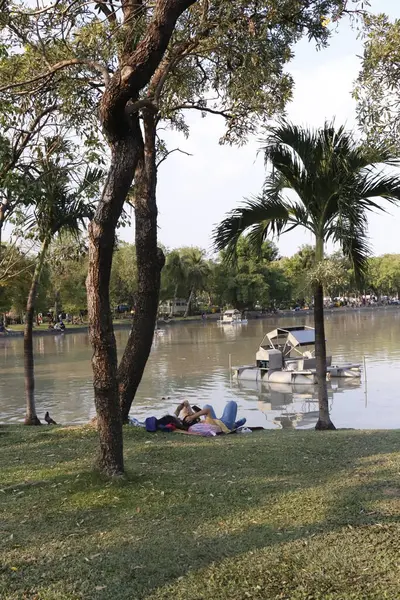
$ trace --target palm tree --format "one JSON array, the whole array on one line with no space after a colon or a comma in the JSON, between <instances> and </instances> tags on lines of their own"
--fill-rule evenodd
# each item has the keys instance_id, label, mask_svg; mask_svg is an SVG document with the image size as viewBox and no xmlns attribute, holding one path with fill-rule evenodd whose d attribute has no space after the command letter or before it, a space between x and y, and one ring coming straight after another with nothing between
<instances>
[{"instance_id":1,"label":"palm tree","mask_svg":"<svg viewBox=\"0 0 400 600\"><path fill-rule=\"evenodd\" d=\"M226 249L229 257L233 259L238 239L246 232L249 241L256 249L269 234L278 236L301 226L311 232L315 240L315 267L324 260L324 244L329 241L339 244L345 257L349 259L355 274L359 281L365 273L369 251L367 232L367 212L383 209L376 199L381 198L394 202L400 200L400 177L383 167L398 164L385 146L373 149L356 142L352 134L346 131L344 127L335 128L334 123L325 123L324 127L316 130L305 129L282 120L277 126L271 128L264 148L266 166L271 169L261 195L245 202L242 206L232 211L213 232L216 249ZM334 429L329 413L326 379L326 348L324 326L323 301L324 296L322 279L316 276L313 283L316 361L319 404L319 418L315 429Z\"/></svg>"},{"instance_id":2,"label":"palm tree","mask_svg":"<svg viewBox=\"0 0 400 600\"><path fill-rule=\"evenodd\" d=\"M177 250L173 250L167 255L165 267L163 269L166 279L171 282L174 287L174 292L173 301L170 313L171 318L173 314L179 289L185 285L186 281L186 266L181 253Z\"/></svg>"},{"instance_id":3,"label":"palm tree","mask_svg":"<svg viewBox=\"0 0 400 600\"><path fill-rule=\"evenodd\" d=\"M186 273L186 278L190 291L184 318L188 316L194 296L196 291L201 291L203 290L210 271L209 265L205 258L205 251L194 247L185 249L183 253L183 261Z\"/></svg>"},{"instance_id":4,"label":"palm tree","mask_svg":"<svg viewBox=\"0 0 400 600\"><path fill-rule=\"evenodd\" d=\"M38 165L37 192L32 216L26 227L35 231L40 245L27 302L24 333L24 363L26 406L26 416L24 421L26 425L41 425L36 413L34 393L34 372L33 339L32 332L36 297L45 259L50 245L53 239L66 233L78 236L87 219L91 218L93 211L92 205L89 200L97 186L103 174L101 170L97 169L86 168L81 182L77 185L70 178L68 165L60 165L57 159L52 160L47 154L40 157Z\"/></svg>"},{"instance_id":5,"label":"palm tree","mask_svg":"<svg viewBox=\"0 0 400 600\"><path fill-rule=\"evenodd\" d=\"M69 279L74 289L72 295L75 301L79 305L80 290L74 287L82 277L81 271L85 269L84 261L87 254L87 246L86 241L82 235L78 232L69 233L63 230L61 235L51 245L48 257L48 261L51 265L50 276L51 291L54 298L54 315L59 315L63 303L63 299L61 293L61 288L65 286L65 282ZM74 273L71 278L71 269L74 269Z\"/></svg>"}]
</instances>

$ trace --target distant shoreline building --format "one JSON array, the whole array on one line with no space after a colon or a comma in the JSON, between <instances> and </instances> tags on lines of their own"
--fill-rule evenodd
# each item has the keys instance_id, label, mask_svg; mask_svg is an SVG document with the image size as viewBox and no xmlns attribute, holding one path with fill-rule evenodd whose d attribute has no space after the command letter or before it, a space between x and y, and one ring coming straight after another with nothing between
<instances>
[{"instance_id":1,"label":"distant shoreline building","mask_svg":"<svg viewBox=\"0 0 400 600\"><path fill-rule=\"evenodd\" d=\"M163 301L159 306L159 314L175 315L180 316L178 315L183 315L186 311L188 302L184 299L176 298L175 300L172 299Z\"/></svg>"}]
</instances>

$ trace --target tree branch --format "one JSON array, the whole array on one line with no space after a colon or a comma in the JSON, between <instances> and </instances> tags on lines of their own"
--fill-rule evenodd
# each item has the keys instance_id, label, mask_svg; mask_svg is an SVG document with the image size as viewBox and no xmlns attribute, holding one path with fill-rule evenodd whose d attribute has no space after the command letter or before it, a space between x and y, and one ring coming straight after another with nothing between
<instances>
[{"instance_id":1,"label":"tree branch","mask_svg":"<svg viewBox=\"0 0 400 600\"><path fill-rule=\"evenodd\" d=\"M192 109L201 111L202 112L206 112L217 115L222 116L227 119L233 119L235 116L223 110L218 110L209 108L205 106L198 105L192 104L182 104L184 105L179 105L168 110L168 112L175 112L181 110L188 110Z\"/></svg>"},{"instance_id":2,"label":"tree branch","mask_svg":"<svg viewBox=\"0 0 400 600\"><path fill-rule=\"evenodd\" d=\"M53 104L42 111L33 121L29 129L26 133L21 140L21 135L19 135L13 149L13 155L10 161L1 169L0 174L0 181L8 172L14 168L17 162L21 156L24 150L30 141L37 131L41 129L43 125L42 125L37 129L40 124L42 119L58 108L58 104Z\"/></svg>"},{"instance_id":3,"label":"tree branch","mask_svg":"<svg viewBox=\"0 0 400 600\"><path fill-rule=\"evenodd\" d=\"M158 108L153 102L150 98L143 98L134 102L128 103L125 108L125 112L126 116L130 116L139 111L140 109L145 108L151 109L157 112Z\"/></svg>"},{"instance_id":4,"label":"tree branch","mask_svg":"<svg viewBox=\"0 0 400 600\"><path fill-rule=\"evenodd\" d=\"M34 83L53 75L58 71L76 65L86 65L101 73L103 76L104 84L108 85L110 78L108 70L105 66L97 62L84 59L68 59L55 64L46 72L36 76L28 80L13 83L0 87L0 93L13 89Z\"/></svg>"},{"instance_id":5,"label":"tree branch","mask_svg":"<svg viewBox=\"0 0 400 600\"><path fill-rule=\"evenodd\" d=\"M143 0L122 0L121 3L124 19L125 24L136 18L142 12L143 8Z\"/></svg>"},{"instance_id":6,"label":"tree branch","mask_svg":"<svg viewBox=\"0 0 400 600\"><path fill-rule=\"evenodd\" d=\"M125 113L125 106L130 99L137 100L141 91L148 84L159 65L167 48L179 16L197 0L158 0L155 5L152 19L143 38L132 53L124 56L121 66L111 79L102 98L100 110L101 118L104 128L110 141L123 138L126 134L126 123L123 117Z\"/></svg>"},{"instance_id":7,"label":"tree branch","mask_svg":"<svg viewBox=\"0 0 400 600\"><path fill-rule=\"evenodd\" d=\"M37 10L26 12L22 11L18 11L14 9L10 10L9 14L12 15L18 15L31 17L32 16L38 16L43 14L51 10L57 6L60 2L62 0L56 0L53 4L49 5Z\"/></svg>"},{"instance_id":8,"label":"tree branch","mask_svg":"<svg viewBox=\"0 0 400 600\"><path fill-rule=\"evenodd\" d=\"M111 0L110 1L109 3L104 0L98 0L96 4L96 6L106 17L109 23L116 23L117 21L116 12L115 14L115 9Z\"/></svg>"},{"instance_id":9,"label":"tree branch","mask_svg":"<svg viewBox=\"0 0 400 600\"><path fill-rule=\"evenodd\" d=\"M169 151L157 162L156 166L157 170L159 166L167 159L169 155L175 152L178 152L188 156L193 156L192 154L185 151L179 148L175 148Z\"/></svg>"},{"instance_id":10,"label":"tree branch","mask_svg":"<svg viewBox=\"0 0 400 600\"><path fill-rule=\"evenodd\" d=\"M162 90L168 75L175 66L197 46L197 42L186 41L179 45L172 56L164 58L157 69L150 83L148 96L153 97L155 104L158 104L161 96Z\"/></svg>"}]
</instances>

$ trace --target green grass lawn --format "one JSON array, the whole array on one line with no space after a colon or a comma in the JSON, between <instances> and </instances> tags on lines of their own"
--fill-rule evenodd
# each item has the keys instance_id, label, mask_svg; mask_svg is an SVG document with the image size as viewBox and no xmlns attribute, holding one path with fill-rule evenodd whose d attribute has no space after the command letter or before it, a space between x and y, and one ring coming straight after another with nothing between
<instances>
[{"instance_id":1,"label":"green grass lawn","mask_svg":"<svg viewBox=\"0 0 400 600\"><path fill-rule=\"evenodd\" d=\"M400 598L400 433L396 431L370 432L343 431L319 433L312 431L283 432L279 431L205 439L168 434L150 434L128 427L125 436L127 478L117 481L103 480L91 470L97 442L96 432L90 428L0 427L0 599L71 600L84 599L123 600L247 600L285 599L290 600L395 600Z\"/></svg>"}]
</instances>

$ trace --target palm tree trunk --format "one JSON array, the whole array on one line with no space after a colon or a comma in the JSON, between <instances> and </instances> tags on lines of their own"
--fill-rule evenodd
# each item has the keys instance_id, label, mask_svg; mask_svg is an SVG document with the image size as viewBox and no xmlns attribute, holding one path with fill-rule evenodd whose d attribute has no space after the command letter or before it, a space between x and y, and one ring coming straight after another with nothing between
<instances>
[{"instance_id":1,"label":"palm tree trunk","mask_svg":"<svg viewBox=\"0 0 400 600\"><path fill-rule=\"evenodd\" d=\"M178 291L179 285L180 284L176 284L174 291L173 303L171 309L170 313L170 317L173 317L174 309L176 304Z\"/></svg>"},{"instance_id":2,"label":"palm tree trunk","mask_svg":"<svg viewBox=\"0 0 400 600\"><path fill-rule=\"evenodd\" d=\"M26 408L26 414L24 422L25 425L42 425L37 416L36 412L34 392L35 385L34 376L33 336L33 319L35 307L35 302L39 283L45 257L50 242L50 238L46 238L43 243L37 259L37 262L33 276L27 302L24 333L24 372L25 386Z\"/></svg>"},{"instance_id":3,"label":"palm tree trunk","mask_svg":"<svg viewBox=\"0 0 400 600\"><path fill-rule=\"evenodd\" d=\"M314 317L315 339L316 370L319 407L319 417L315 429L318 430L331 430L335 428L330 418L326 376L327 375L326 344L324 322L324 306L323 301L324 297L323 286L321 283L316 283L314 291ZM316 262L323 260L323 241L317 240L316 247Z\"/></svg>"},{"instance_id":4,"label":"palm tree trunk","mask_svg":"<svg viewBox=\"0 0 400 600\"><path fill-rule=\"evenodd\" d=\"M60 310L60 292L57 288L55 291L54 306L54 321L55 323L58 321L58 317Z\"/></svg>"},{"instance_id":5,"label":"palm tree trunk","mask_svg":"<svg viewBox=\"0 0 400 600\"><path fill-rule=\"evenodd\" d=\"M194 287L192 287L190 293L188 300L186 309L184 314L184 318L186 318L189 314L194 293Z\"/></svg>"},{"instance_id":6,"label":"palm tree trunk","mask_svg":"<svg viewBox=\"0 0 400 600\"><path fill-rule=\"evenodd\" d=\"M138 279L138 286L136 296L135 313L133 317L131 333L118 369L118 375L121 413L123 422L127 421L131 406L142 377L151 350L158 310L161 273L165 260L163 252L157 247L157 243L156 164L156 127L155 116L152 112L145 110L143 114L145 137L145 144L143 153L138 163L135 173L135 238Z\"/></svg>"}]
</instances>

